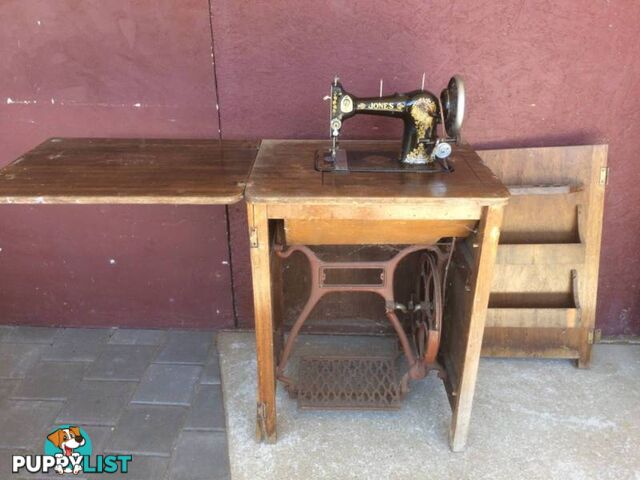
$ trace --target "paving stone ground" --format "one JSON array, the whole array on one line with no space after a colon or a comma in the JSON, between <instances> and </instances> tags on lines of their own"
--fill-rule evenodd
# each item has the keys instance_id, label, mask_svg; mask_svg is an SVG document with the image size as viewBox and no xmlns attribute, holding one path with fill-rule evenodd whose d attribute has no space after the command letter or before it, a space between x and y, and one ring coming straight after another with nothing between
<instances>
[{"instance_id":1,"label":"paving stone ground","mask_svg":"<svg viewBox=\"0 0 640 480\"><path fill-rule=\"evenodd\" d=\"M62 424L77 424L85 429L93 442L93 454L132 453L134 458L126 475L82 474L72 477L77 480L96 479L213 480L230 478L223 401L214 331L197 331L110 329L66 329L20 326L0 326L0 431L20 433L0 437L0 478L22 479L57 478L50 475L11 474L11 455L41 455L47 433Z\"/></svg>"}]
</instances>

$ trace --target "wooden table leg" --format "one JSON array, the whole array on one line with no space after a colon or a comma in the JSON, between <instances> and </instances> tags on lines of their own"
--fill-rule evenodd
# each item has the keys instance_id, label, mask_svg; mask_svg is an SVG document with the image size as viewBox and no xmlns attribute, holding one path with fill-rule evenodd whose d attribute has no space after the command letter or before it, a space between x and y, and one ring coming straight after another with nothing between
<instances>
[{"instance_id":1,"label":"wooden table leg","mask_svg":"<svg viewBox=\"0 0 640 480\"><path fill-rule=\"evenodd\" d=\"M466 345L464 352L463 370L460 375L459 386L453 408L452 419L450 431L450 446L453 451L460 451L464 449L467 438L478 367L480 356L485 322L494 266L502 220L503 206L484 207L478 235L479 244L475 257L475 263L470 285L473 300L469 316L469 327Z\"/></svg>"},{"instance_id":2,"label":"wooden table leg","mask_svg":"<svg viewBox=\"0 0 640 480\"><path fill-rule=\"evenodd\" d=\"M248 219L250 239L250 252L252 271L254 303L258 380L256 430L257 441L276 442L275 366L274 361L274 331L270 267L270 243L266 205L260 204L248 204Z\"/></svg>"}]
</instances>

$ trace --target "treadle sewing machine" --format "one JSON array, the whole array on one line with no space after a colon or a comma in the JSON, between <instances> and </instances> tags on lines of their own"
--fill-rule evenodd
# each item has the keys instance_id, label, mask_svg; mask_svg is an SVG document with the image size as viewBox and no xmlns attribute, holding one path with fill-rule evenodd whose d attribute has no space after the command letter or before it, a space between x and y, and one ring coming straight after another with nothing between
<instances>
[{"instance_id":1,"label":"treadle sewing machine","mask_svg":"<svg viewBox=\"0 0 640 480\"><path fill-rule=\"evenodd\" d=\"M451 448L462 450L466 437L488 297L503 208L510 194L470 147L459 144L465 101L463 82L456 75L438 97L423 89L407 93L376 97L357 97L344 90L337 77L330 87L330 141L263 140L245 194L248 210L257 339L258 378L257 438L276 441L275 380L279 380L301 408L397 409L412 383L435 370L444 383L453 410ZM385 316L400 343L402 355L297 355L297 372L291 361L300 332L316 306L331 293L368 292L383 298ZM402 143L383 141L337 141L345 120L361 114L383 115L401 119L405 125ZM286 263L302 255L309 267L310 291L285 340L282 275ZM381 261L355 261L349 257L329 262L315 246L397 245L396 254ZM393 277L408 264L416 274L412 295L399 301Z\"/></svg>"},{"instance_id":2,"label":"treadle sewing machine","mask_svg":"<svg viewBox=\"0 0 640 480\"><path fill-rule=\"evenodd\" d=\"M450 80L446 89L442 90L439 98L432 93L424 90L424 84L420 90L382 97L382 82L379 97L357 97L345 91L337 76L332 83L330 95L324 98L330 101L330 114L329 127L332 144L330 149L319 154L316 161L316 168L321 171L379 171L383 172L404 171L420 171L429 172L450 170L447 159L452 153L451 143L458 143L464 115L465 99L464 85L460 76L454 76ZM364 156L360 153L347 151L339 147L338 140L344 121L358 114L385 116L402 119L404 123L404 128L401 151L399 156L394 152L372 152ZM443 127L442 135L438 136L437 128L439 124Z\"/></svg>"},{"instance_id":3,"label":"treadle sewing machine","mask_svg":"<svg viewBox=\"0 0 640 480\"><path fill-rule=\"evenodd\" d=\"M277 367L277 378L284 383L290 395L297 398L300 408L399 408L399 399L409 391L409 380L419 380L435 368L443 379L446 373L437 360L443 318L444 298L444 282L454 249L454 241L444 245L415 245L404 248L386 262L324 262L307 246L295 245L288 248L276 244L276 253L281 258L287 258L296 251L305 255L311 268L311 292L305 306L292 327ZM337 76L333 81L330 95L324 99L330 100L330 135L332 143L329 150L319 150L316 157L316 169L323 172L404 172L421 173L452 172L452 167L447 161L452 152L451 143L457 143L463 121L465 100L463 83L460 77L454 75L439 97L423 89L403 94L359 98L345 91ZM294 345L303 325L320 299L327 294L336 292L368 292L380 295L385 300L385 313L397 335L408 366L407 372L397 381L395 359L380 357L304 357L298 368L298 381L294 380L285 373ZM400 154L393 150L385 151L347 150L339 146L338 139L344 120L360 114L389 116L403 120L404 128ZM416 291L407 305L395 301L394 276L400 262L414 252L422 252ZM353 273L375 270L379 281L366 284L331 282L332 273L346 269ZM438 136L438 124L444 127L443 136ZM400 312L405 317L402 322L396 312ZM370 377L363 383L363 376ZM411 343L407 331L411 331Z\"/></svg>"}]
</instances>

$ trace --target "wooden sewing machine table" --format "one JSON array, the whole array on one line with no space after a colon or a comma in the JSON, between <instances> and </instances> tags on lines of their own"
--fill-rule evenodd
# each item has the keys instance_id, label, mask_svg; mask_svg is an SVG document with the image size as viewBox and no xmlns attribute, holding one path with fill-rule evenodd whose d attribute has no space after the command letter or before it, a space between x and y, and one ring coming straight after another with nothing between
<instances>
[{"instance_id":1,"label":"wooden sewing machine table","mask_svg":"<svg viewBox=\"0 0 640 480\"><path fill-rule=\"evenodd\" d=\"M447 318L440 353L446 372L445 385L453 411L450 432L450 445L453 451L462 450L466 442L492 276L504 206L509 199L509 191L472 150L457 148L451 158L455 171L451 173L426 173L318 172L314 167L316 151L329 145L325 141L263 140L245 193L247 203L253 280L258 372L257 437L269 442L276 441L276 387L275 346L279 341L275 332L281 330L282 316L277 298L281 287L273 265L278 265L273 247L277 226L283 226L287 244L321 245L326 244L431 244L443 237L467 237L468 278L462 286L451 288L451 294L458 292L457 306ZM345 141L340 144L350 150L394 149L395 142Z\"/></svg>"}]
</instances>

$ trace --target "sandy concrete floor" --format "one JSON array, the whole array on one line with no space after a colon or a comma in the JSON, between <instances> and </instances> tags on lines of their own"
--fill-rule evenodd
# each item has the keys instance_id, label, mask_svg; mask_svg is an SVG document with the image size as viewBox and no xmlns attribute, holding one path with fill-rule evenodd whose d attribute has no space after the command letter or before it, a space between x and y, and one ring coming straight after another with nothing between
<instances>
[{"instance_id":1,"label":"sandy concrete floor","mask_svg":"<svg viewBox=\"0 0 640 480\"><path fill-rule=\"evenodd\" d=\"M230 460L233 479L460 479L640 479L640 346L600 345L595 347L593 367L589 370L577 370L570 361L486 359L481 361L468 446L464 453L450 453L447 440L450 412L444 389L434 375L414 385L401 410L392 412L324 412L298 411L294 400L290 400L280 385L277 392L279 441L274 445L259 444L254 441L256 396L254 339L251 333L223 332L218 338L226 410ZM302 337L301 353L305 349L340 348L344 340L334 337Z\"/></svg>"}]
</instances>

